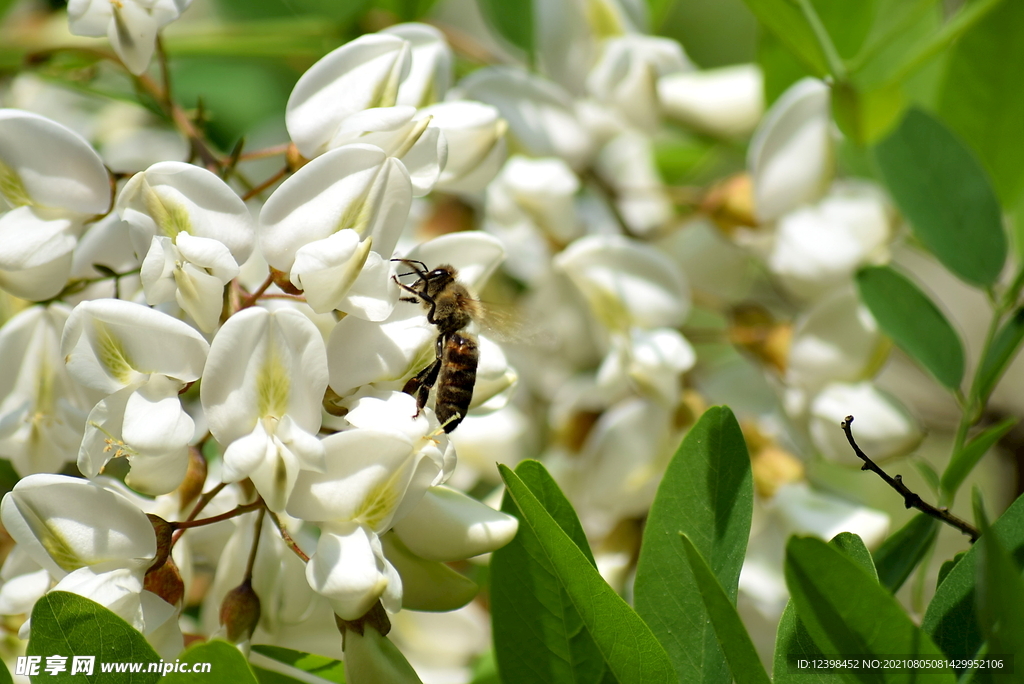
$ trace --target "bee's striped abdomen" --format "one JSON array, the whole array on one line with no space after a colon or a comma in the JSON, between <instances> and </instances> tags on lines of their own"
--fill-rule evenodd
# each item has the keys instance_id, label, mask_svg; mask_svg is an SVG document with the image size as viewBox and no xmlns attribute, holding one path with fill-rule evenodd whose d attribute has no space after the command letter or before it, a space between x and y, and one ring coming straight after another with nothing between
<instances>
[{"instance_id":1,"label":"bee's striped abdomen","mask_svg":"<svg viewBox=\"0 0 1024 684\"><path fill-rule=\"evenodd\" d=\"M437 384L435 403L436 414L446 433L451 433L465 416L471 403L479 357L477 342L470 336L456 332L451 334L446 340L442 354L442 362Z\"/></svg>"}]
</instances>

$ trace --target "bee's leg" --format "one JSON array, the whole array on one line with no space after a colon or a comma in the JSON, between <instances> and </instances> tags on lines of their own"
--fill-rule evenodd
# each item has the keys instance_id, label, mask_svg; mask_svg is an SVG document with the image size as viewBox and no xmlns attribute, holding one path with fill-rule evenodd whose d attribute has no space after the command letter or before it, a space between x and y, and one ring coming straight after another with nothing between
<instances>
[{"instance_id":1,"label":"bee's leg","mask_svg":"<svg viewBox=\"0 0 1024 684\"><path fill-rule=\"evenodd\" d=\"M434 317L436 306L434 298L419 290L400 282L394 275L392 279L403 289L415 295L415 299L411 298L401 298L402 301L411 302L420 302L429 305L427 316L428 322L433 325L437 325Z\"/></svg>"},{"instance_id":2,"label":"bee's leg","mask_svg":"<svg viewBox=\"0 0 1024 684\"><path fill-rule=\"evenodd\" d=\"M431 365L425 368L407 382L403 388L403 392L415 396L417 400L417 410L414 417L418 416L426 404L431 390L435 384L440 370L441 363L441 359L437 358Z\"/></svg>"}]
</instances>

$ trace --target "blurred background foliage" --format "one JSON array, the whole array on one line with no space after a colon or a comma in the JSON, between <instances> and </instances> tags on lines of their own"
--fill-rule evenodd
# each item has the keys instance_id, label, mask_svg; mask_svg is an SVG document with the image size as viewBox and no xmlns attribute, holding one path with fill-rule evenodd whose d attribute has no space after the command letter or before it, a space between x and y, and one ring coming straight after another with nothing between
<instances>
[{"instance_id":1,"label":"blurred background foliage","mask_svg":"<svg viewBox=\"0 0 1024 684\"><path fill-rule=\"evenodd\" d=\"M1019 88L1019 66L1024 63L1024 1L1012 0L646 0L650 31L679 40L696 66L708 68L755 61L763 68L766 100L769 104L796 80L811 74L832 81L834 117L845 135L838 159L843 174L878 177L868 149L890 131L912 105L936 115L971 146L990 176L1018 234L1024 218L1024 168L1016 151L1024 147L1024 89ZM321 56L358 35L403 21L430 20L445 29L459 57L458 76L485 62L519 60L532 63L536 5L545 0L210 0L196 3L165 35L176 96L183 106L201 113L211 139L226 152L245 136L267 143L284 141L283 113L288 94L300 74ZM31 60L40 75L114 96L127 85L91 77L88 53L40 59L40 52L61 44L92 45L69 36L62 15L43 25L27 25L15 15L33 0L0 0L0 16L11 14L0 33L0 70L13 74ZM669 128L658 137L657 160L666 182L674 186L702 186L744 168L744 144L705 138L692 132ZM490 27L491 43L478 39L481 23ZM1018 254L1024 253L1024 240L1014 235ZM66 3L48 0L55 9Z\"/></svg>"}]
</instances>

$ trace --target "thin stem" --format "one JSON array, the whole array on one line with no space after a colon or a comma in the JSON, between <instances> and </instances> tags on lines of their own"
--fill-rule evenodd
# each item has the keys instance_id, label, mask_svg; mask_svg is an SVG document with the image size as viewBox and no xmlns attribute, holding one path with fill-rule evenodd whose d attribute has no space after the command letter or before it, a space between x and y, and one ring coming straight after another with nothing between
<instances>
[{"instance_id":1,"label":"thin stem","mask_svg":"<svg viewBox=\"0 0 1024 684\"><path fill-rule=\"evenodd\" d=\"M158 34L156 41L156 52L158 57L163 87L163 106L169 111L174 107L171 85L171 81L167 56L162 39L162 35Z\"/></svg>"},{"instance_id":2,"label":"thin stem","mask_svg":"<svg viewBox=\"0 0 1024 684\"><path fill-rule=\"evenodd\" d=\"M222 514L198 520L192 520L180 522L171 522L170 524L177 529L181 530L204 526L224 521L261 508L265 506L261 498L249 504L242 504L231 510Z\"/></svg>"},{"instance_id":3,"label":"thin stem","mask_svg":"<svg viewBox=\"0 0 1024 684\"><path fill-rule=\"evenodd\" d=\"M287 164L272 176L263 182L249 190L242 198L244 202L259 194L284 177L290 170Z\"/></svg>"},{"instance_id":4,"label":"thin stem","mask_svg":"<svg viewBox=\"0 0 1024 684\"><path fill-rule=\"evenodd\" d=\"M216 497L227 485L227 483L220 483L211 490L201 495L190 513L184 522L189 522L195 519L198 515L212 499ZM175 531L172 541L172 547L184 532L183 528Z\"/></svg>"},{"instance_id":5,"label":"thin stem","mask_svg":"<svg viewBox=\"0 0 1024 684\"><path fill-rule=\"evenodd\" d=\"M938 508L926 502L903 483L902 478L898 473L894 478L890 476L869 458L859 447L853 437L851 426L854 419L852 415L846 417L841 426L851 446L859 458L865 462L861 470L871 470L877 474L891 487L903 497L906 508L914 508L946 524L951 525L970 537L972 543L978 539L980 532L967 522L952 514L946 508Z\"/></svg>"},{"instance_id":6,"label":"thin stem","mask_svg":"<svg viewBox=\"0 0 1024 684\"><path fill-rule=\"evenodd\" d=\"M286 143L244 153L237 158L242 161L256 160L284 154L286 154L291 143Z\"/></svg>"},{"instance_id":7,"label":"thin stem","mask_svg":"<svg viewBox=\"0 0 1024 684\"><path fill-rule=\"evenodd\" d=\"M268 275L264 282L260 285L258 289L243 299L240 304L239 310L253 306L273 283L273 275Z\"/></svg>"},{"instance_id":8,"label":"thin stem","mask_svg":"<svg viewBox=\"0 0 1024 684\"><path fill-rule=\"evenodd\" d=\"M247 563L245 574L245 581L251 582L253 569L261 535L262 526L267 508L263 507L260 511L254 523L254 530L253 539Z\"/></svg>"},{"instance_id":9,"label":"thin stem","mask_svg":"<svg viewBox=\"0 0 1024 684\"><path fill-rule=\"evenodd\" d=\"M832 75L839 81L845 81L847 77L846 67L825 27L813 6L809 0L798 0L798 4L809 24L825 57Z\"/></svg>"},{"instance_id":10,"label":"thin stem","mask_svg":"<svg viewBox=\"0 0 1024 684\"><path fill-rule=\"evenodd\" d=\"M277 514L268 509L268 513L278 530L283 540L286 544L303 562L307 562L311 559L305 554L285 528Z\"/></svg>"}]
</instances>

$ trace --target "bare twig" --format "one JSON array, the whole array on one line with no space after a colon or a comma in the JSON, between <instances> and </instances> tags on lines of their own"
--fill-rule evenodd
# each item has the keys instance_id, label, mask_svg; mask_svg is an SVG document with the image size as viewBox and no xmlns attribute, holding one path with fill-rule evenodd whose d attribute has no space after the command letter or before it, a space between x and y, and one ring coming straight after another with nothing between
<instances>
[{"instance_id":1,"label":"bare twig","mask_svg":"<svg viewBox=\"0 0 1024 684\"><path fill-rule=\"evenodd\" d=\"M909 489L902 481L902 477L898 474L894 477L889 476L860 449L853 437L851 427L854 418L851 414L840 425L857 456L865 462L861 470L870 470L876 473L891 487L904 497L905 508L914 508L944 523L954 527L970 537L972 543L976 541L981 534L978 530L967 522L949 512L945 507L938 508L922 500L920 496Z\"/></svg>"}]
</instances>

